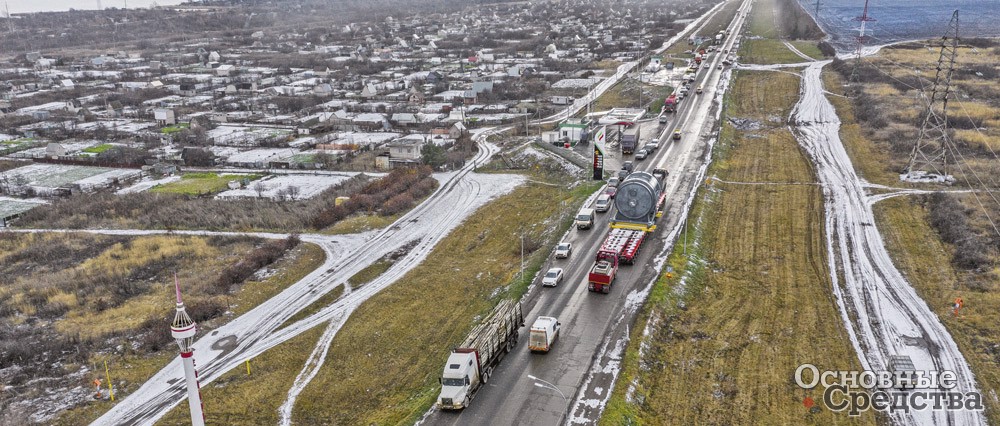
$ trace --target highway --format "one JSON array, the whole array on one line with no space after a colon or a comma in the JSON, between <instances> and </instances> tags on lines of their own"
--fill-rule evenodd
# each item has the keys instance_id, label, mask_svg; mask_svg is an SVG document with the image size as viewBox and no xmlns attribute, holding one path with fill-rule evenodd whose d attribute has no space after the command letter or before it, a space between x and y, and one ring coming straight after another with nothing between
<instances>
[{"instance_id":1,"label":"highway","mask_svg":"<svg viewBox=\"0 0 1000 426\"><path fill-rule=\"evenodd\" d=\"M681 102L678 112L669 116L670 122L662 126L655 120L641 122L643 135L658 135L661 148L645 160L636 162L636 170L668 169L666 212L658 222L656 232L647 238L634 265L622 265L610 294L590 293L587 289L587 275L597 249L607 233L609 219L615 212L599 213L593 230L570 230L564 240L573 244L573 254L567 259L548 259L542 268L543 272L550 267L563 267L567 276L557 288L542 288L537 280L524 299L525 323L518 346L497 367L488 383L481 388L468 408L457 412L432 410L422 419L422 424L443 425L492 424L497 425L551 425L569 423L594 424L599 418L619 372L618 363L632 323L658 273L666 248L673 244L690 204L695 187L703 178L709 155L722 88L727 87L730 71L717 69L725 55L719 52L710 55L698 72L692 88L703 85L705 93L698 95L692 93ZM560 335L549 354L532 354L527 348L526 340L530 324L540 315L558 317L563 326ZM746 0L729 27L730 35L719 48L732 51L736 37L743 25L750 0ZM676 127L683 131L681 140L674 142L668 138ZM615 158L605 160L606 167L617 166L622 158L619 152Z\"/></svg>"}]
</instances>

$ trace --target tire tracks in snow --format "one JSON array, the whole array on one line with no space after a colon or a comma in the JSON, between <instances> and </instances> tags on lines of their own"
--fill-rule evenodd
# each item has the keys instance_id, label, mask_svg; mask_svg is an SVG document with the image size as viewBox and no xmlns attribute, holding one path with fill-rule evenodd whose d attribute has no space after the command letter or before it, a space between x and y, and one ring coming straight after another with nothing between
<instances>
[{"instance_id":1,"label":"tire tracks in snow","mask_svg":"<svg viewBox=\"0 0 1000 426\"><path fill-rule=\"evenodd\" d=\"M473 211L491 199L513 189L522 179L501 175L470 175L477 164L485 163L498 149L495 145L482 142L485 136L506 130L482 129L475 137L480 140L478 154L466 167L438 178L445 181L429 198L382 231L370 234L368 240L349 248L338 258L329 256L324 266L243 315L201 337L194 345L201 384L206 385L247 360L318 325L340 316L346 319L355 308L425 258L438 241ZM152 424L186 398L179 360L175 359L97 420L95 425L119 425ZM421 242L382 277L337 299L334 303L307 317L290 325L281 327L290 318L345 282L348 278L380 258L414 240ZM328 254L335 254L336 237L308 236L318 240ZM221 339L235 340L236 344L222 349L212 346ZM338 327L326 334L332 339ZM299 381L307 381L308 372ZM211 401L207 402L211 414Z\"/></svg>"},{"instance_id":2,"label":"tire tracks in snow","mask_svg":"<svg viewBox=\"0 0 1000 426\"><path fill-rule=\"evenodd\" d=\"M951 390L964 393L977 391L974 375L956 344L938 317L916 293L893 263L875 223L871 204L887 197L883 195L868 196L865 191L866 183L858 176L839 136L840 122L832 105L825 96L820 72L829 61L810 63L803 72L800 100L792 111L793 133L816 165L816 174L824 190L825 229L830 276L836 301L851 341L865 370L876 371L887 369L888 357L892 355L910 355L917 370L954 371L957 377L957 387ZM979 425L987 423L981 411L964 410L956 411L930 410L903 412L890 412L893 423L910 424L946 424Z\"/></svg>"}]
</instances>

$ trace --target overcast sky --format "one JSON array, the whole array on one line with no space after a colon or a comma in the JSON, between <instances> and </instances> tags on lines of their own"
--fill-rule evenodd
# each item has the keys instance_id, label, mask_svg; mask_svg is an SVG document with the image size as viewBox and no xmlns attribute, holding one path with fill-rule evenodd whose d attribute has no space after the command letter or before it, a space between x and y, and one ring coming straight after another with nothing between
<instances>
[{"instance_id":1,"label":"overcast sky","mask_svg":"<svg viewBox=\"0 0 1000 426\"><path fill-rule=\"evenodd\" d=\"M161 5L175 5L183 2L183 0L74 0L4 0L11 13L17 13L47 11L65 11L71 8L80 10L83 9L97 9L99 2L102 8L114 7L121 8L125 7L127 2L128 8L144 7L148 7L154 4ZM0 3L0 11L2 11L3 3Z\"/></svg>"}]
</instances>

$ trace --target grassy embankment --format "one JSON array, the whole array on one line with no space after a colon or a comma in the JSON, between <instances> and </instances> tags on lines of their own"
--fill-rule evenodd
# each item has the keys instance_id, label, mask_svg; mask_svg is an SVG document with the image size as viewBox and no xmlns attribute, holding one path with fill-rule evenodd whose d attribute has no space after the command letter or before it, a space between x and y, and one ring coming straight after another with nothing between
<instances>
[{"instance_id":1,"label":"grassy embankment","mask_svg":"<svg viewBox=\"0 0 1000 426\"><path fill-rule=\"evenodd\" d=\"M752 7L747 36L740 45L740 62L756 64L799 63L806 60L787 48L781 41L786 40L805 55L814 59L819 59L823 57L816 40L822 37L822 33L809 16L794 0L764 0L755 2Z\"/></svg>"},{"instance_id":2,"label":"grassy embankment","mask_svg":"<svg viewBox=\"0 0 1000 426\"><path fill-rule=\"evenodd\" d=\"M195 270L191 265L201 265L206 260L231 259L216 252L204 248L196 257L192 247L201 247L208 238L155 236L143 237L132 243L135 250L122 256L129 259L138 258L145 255L155 259L162 255L156 251L148 252L150 244L174 247L172 240L178 240L185 257L187 267L179 273L182 286L187 286L185 298L189 313L196 318L204 313L198 310L205 298L222 299L235 315L243 314L303 277L323 263L325 256L320 247L304 242L269 268L279 271L262 281L248 281L237 291L230 295L209 296L192 290L202 280L197 276L213 277L225 262L212 267L207 265ZM150 353L126 349L122 352L94 354L86 365L93 371L103 371L103 362L108 361L118 402L177 356L173 341L167 336L158 351ZM172 315L172 282L163 282L148 296L144 296L114 312L111 323L121 327L129 327L129 321L141 312L151 312L162 315L162 330L158 327L150 332L165 331ZM89 423L112 407L116 402L100 400L65 412L53 423L61 425L76 425ZM298 354L286 353L262 359L260 365L253 363L255 378L268 377L271 366L293 358ZM89 327L80 327L82 323L92 324L101 317L92 315L86 316L73 316L62 326L63 332L95 332ZM214 320L200 323L201 335L230 318L224 317ZM204 387L203 393L206 397L221 400L223 392L216 395L217 384ZM207 403L206 408L211 420L219 412L218 405ZM88 385L91 378L87 377L83 385ZM108 253L111 257L123 255ZM301 335L298 339L307 339Z\"/></svg>"},{"instance_id":3,"label":"grassy embankment","mask_svg":"<svg viewBox=\"0 0 1000 426\"><path fill-rule=\"evenodd\" d=\"M791 377L801 363L813 363L823 369L850 369L859 367L831 293L823 241L823 203L821 189L815 185L811 166L782 120L798 98L799 79L786 73L739 73L726 101L726 117L752 119L761 124L760 130L746 131L724 124L710 174L728 182L771 182L767 185L742 185L717 182L701 190L691 215L692 226L688 229L686 256L679 243L668 262L675 272L661 276L633 330L622 371L602 424L752 424L764 419L773 424L873 423L870 413L856 420L824 409L812 414L801 402L807 395L819 401L821 393L798 389Z\"/></svg>"},{"instance_id":4,"label":"grassy embankment","mask_svg":"<svg viewBox=\"0 0 1000 426\"><path fill-rule=\"evenodd\" d=\"M983 272L970 271L957 268L951 262L956 249L952 244L943 243L940 236L929 223L931 211L924 197L900 197L880 202L874 206L877 223L896 266L946 326L973 370L987 406L987 415L992 423L1000 423L1000 408L996 396L1000 388L1000 374L996 348L1000 347L1000 289L996 284L999 271L994 267ZM858 172L870 181L895 186L902 186L898 181L898 175L892 171L894 157L886 142L875 142L866 136L855 118L855 111L849 99L828 95L843 123L840 135ZM959 318L953 317L950 307L956 297L962 297L966 307ZM827 87L839 87L843 82L837 74L829 71L823 76ZM896 105L903 101L893 98L901 94L897 91L875 98L881 103ZM871 93L886 92L885 83L866 84L865 91ZM893 116L909 114L904 110L885 108ZM975 201L965 200L969 204Z\"/></svg>"},{"instance_id":5,"label":"grassy embankment","mask_svg":"<svg viewBox=\"0 0 1000 426\"><path fill-rule=\"evenodd\" d=\"M568 227L580 202L596 189L595 185L581 185L572 190L545 185L528 184L480 209L436 247L427 260L406 275L388 291L376 295L360 306L334 340L325 366L301 396L293 417L298 424L392 424L416 420L432 404L437 392L437 376L449 349L462 341L479 316L488 312L500 296L516 297L523 293L528 282L516 283L520 258L520 242L514 235L525 232L528 257L527 277L536 273L552 245Z\"/></svg>"}]
</instances>

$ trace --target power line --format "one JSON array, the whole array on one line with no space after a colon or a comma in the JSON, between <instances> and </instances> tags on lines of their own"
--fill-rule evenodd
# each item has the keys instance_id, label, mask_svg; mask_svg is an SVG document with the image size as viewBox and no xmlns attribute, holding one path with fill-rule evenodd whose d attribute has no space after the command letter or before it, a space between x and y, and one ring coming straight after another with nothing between
<instances>
[{"instance_id":1,"label":"power line","mask_svg":"<svg viewBox=\"0 0 1000 426\"><path fill-rule=\"evenodd\" d=\"M943 36L934 80L928 102L927 112L925 116L915 144L911 153L910 160L904 176L913 177L913 173L930 168L943 177L948 178L949 151L948 146L952 143L948 135L947 122L947 107L958 44L958 10L954 10L947 33ZM941 105L940 114L934 109L937 104ZM938 169L938 162L941 163L943 171Z\"/></svg>"},{"instance_id":2,"label":"power line","mask_svg":"<svg viewBox=\"0 0 1000 426\"><path fill-rule=\"evenodd\" d=\"M868 15L868 0L866 0L862 15L853 19L860 22L859 34L856 38L857 45L855 63L849 81L852 83L858 83L858 68L861 61L864 44L866 43L869 38L866 34L866 23L876 21L876 20ZM818 12L819 0L817 0L817 14Z\"/></svg>"}]
</instances>

